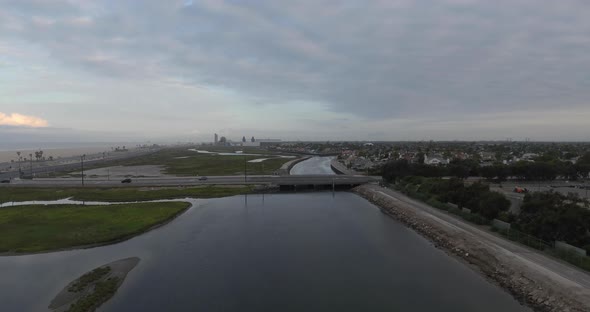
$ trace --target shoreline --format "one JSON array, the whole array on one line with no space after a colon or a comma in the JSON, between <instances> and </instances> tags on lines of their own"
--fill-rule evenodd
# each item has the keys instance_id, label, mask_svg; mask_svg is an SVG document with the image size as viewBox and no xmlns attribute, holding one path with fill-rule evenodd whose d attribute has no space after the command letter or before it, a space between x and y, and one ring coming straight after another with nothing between
<instances>
[{"instance_id":1,"label":"shoreline","mask_svg":"<svg viewBox=\"0 0 590 312\"><path fill-rule=\"evenodd\" d=\"M98 243L83 245L74 246L63 248L58 249L34 252L27 252L23 253L13 252L8 252L0 253L0 257L13 257L46 254L50 253L68 251L88 249L93 248L116 244L125 241L152 231L169 223L173 221L178 217L186 212L193 207L193 203L187 202L189 206L183 209L166 219L159 223L153 225L149 227L130 234L107 241Z\"/></svg>"},{"instance_id":2,"label":"shoreline","mask_svg":"<svg viewBox=\"0 0 590 312\"><path fill-rule=\"evenodd\" d=\"M590 307L590 299L587 295L587 290L573 289L573 285L566 285L560 276L549 276L536 271L527 264L525 259L506 254L497 247L478 240L469 233L461 231L443 220L439 222L425 216L427 212L423 212L401 201L397 201L366 186L353 188L352 192L364 198L378 207L385 213L433 243L434 247L438 248L454 258L465 264L490 282L511 294L517 301L535 311L550 312L564 311L577 312L587 311Z\"/></svg>"},{"instance_id":3,"label":"shoreline","mask_svg":"<svg viewBox=\"0 0 590 312\"><path fill-rule=\"evenodd\" d=\"M337 174L342 175L359 175L362 174L354 170L350 169L347 168L336 159L332 159L330 165L331 169Z\"/></svg>"},{"instance_id":4,"label":"shoreline","mask_svg":"<svg viewBox=\"0 0 590 312\"><path fill-rule=\"evenodd\" d=\"M227 197L239 195L253 194L259 192L265 192L265 190L273 188L262 185L244 185L240 184L230 185L219 185L212 184L208 185L201 185L185 187L173 186L132 186L118 187L97 185L92 187L69 187L68 190L107 190L111 189L116 190L136 190L143 192L166 190L203 189L211 188L228 189L249 188L243 192L228 194L205 195L201 194L171 195L163 195L153 199L145 199L134 200L128 199L96 198L80 198L73 194L70 196L47 199L24 199L4 201L0 201L0 208L18 206L13 203L34 202L48 202L69 200L79 202L83 204L87 202L99 202L113 204L147 203L152 202L181 201L191 199L211 199ZM3 186L6 188L52 189L61 190L54 186L17 185ZM37 203L31 203L31 205L37 205Z\"/></svg>"},{"instance_id":5,"label":"shoreline","mask_svg":"<svg viewBox=\"0 0 590 312\"><path fill-rule=\"evenodd\" d=\"M277 171L279 175L291 175L290 173L292 168L297 164L306 160L310 159L312 156L303 156L305 157L300 157L287 162L282 165Z\"/></svg>"},{"instance_id":6,"label":"shoreline","mask_svg":"<svg viewBox=\"0 0 590 312\"><path fill-rule=\"evenodd\" d=\"M56 159L60 158L65 159L78 156L84 154L90 155L93 154L98 154L104 152L112 152L111 147L121 146L126 145L130 151L136 149L135 145L139 143L108 143L102 144L90 144L87 146L67 146L47 147L40 144L36 147L10 148L0 149L0 163L9 163L13 160L18 161L18 157L16 153L20 151L24 157L29 154L42 149L45 153L44 156L52 156Z\"/></svg>"},{"instance_id":7,"label":"shoreline","mask_svg":"<svg viewBox=\"0 0 590 312\"><path fill-rule=\"evenodd\" d=\"M91 299L91 305L90 310L94 311L104 303L111 299L125 280L127 276L140 262L140 258L136 257L132 257L111 262L86 273L66 285L62 291L58 293L50 303L48 308L55 312L68 311L73 305L77 304L81 301L87 300L86 302L88 305L88 299L95 294L96 287L102 282L108 281L115 278L115 288L113 292L109 294L98 294L102 297ZM88 282L83 286L77 286L82 289L70 289L73 287L77 287L76 284L81 282L84 278L98 270L104 269L109 270L106 274L98 278Z\"/></svg>"}]
</instances>

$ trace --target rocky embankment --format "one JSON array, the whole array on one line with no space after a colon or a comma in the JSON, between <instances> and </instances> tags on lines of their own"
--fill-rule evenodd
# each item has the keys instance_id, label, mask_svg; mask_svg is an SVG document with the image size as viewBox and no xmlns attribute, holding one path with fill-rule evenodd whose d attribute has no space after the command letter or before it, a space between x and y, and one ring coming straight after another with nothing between
<instances>
[{"instance_id":1,"label":"rocky embankment","mask_svg":"<svg viewBox=\"0 0 590 312\"><path fill-rule=\"evenodd\" d=\"M360 173L354 170L350 169L348 169L345 165L341 163L335 158L331 160L331 169L338 174L349 175L359 175Z\"/></svg>"},{"instance_id":2,"label":"rocky embankment","mask_svg":"<svg viewBox=\"0 0 590 312\"><path fill-rule=\"evenodd\" d=\"M436 247L464 261L477 271L512 294L519 301L537 311L566 312L590 311L590 298L576 286L570 285L560 277L556 275L552 277L547 272L541 273L542 268L535 268L534 265L507 253L494 246L480 242L477 238L443 221L439 222L426 216L425 213L403 202L391 198L366 186L361 186L352 190L381 208L385 213L398 220L433 242Z\"/></svg>"},{"instance_id":3,"label":"rocky embankment","mask_svg":"<svg viewBox=\"0 0 590 312\"><path fill-rule=\"evenodd\" d=\"M282 165L280 169L277 170L278 174L281 175L289 175L291 170L294 166L300 162L304 161L311 158L311 156L303 156L305 157L300 157L293 160L287 162Z\"/></svg>"}]
</instances>

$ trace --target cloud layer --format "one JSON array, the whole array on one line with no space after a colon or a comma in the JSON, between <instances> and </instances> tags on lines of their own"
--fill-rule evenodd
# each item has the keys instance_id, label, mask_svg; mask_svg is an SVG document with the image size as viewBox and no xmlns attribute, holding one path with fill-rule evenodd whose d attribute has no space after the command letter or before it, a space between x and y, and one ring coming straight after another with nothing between
<instances>
[{"instance_id":1,"label":"cloud layer","mask_svg":"<svg viewBox=\"0 0 590 312\"><path fill-rule=\"evenodd\" d=\"M9 126L16 126L39 127L48 127L48 122L41 118L35 116L31 116L15 113L7 114L0 112L0 125Z\"/></svg>"},{"instance_id":2,"label":"cloud layer","mask_svg":"<svg viewBox=\"0 0 590 312\"><path fill-rule=\"evenodd\" d=\"M99 131L106 123L131 130L141 128L152 134L159 131L180 133L193 131L207 133L230 127L236 132L252 131L264 134L282 130L286 137L309 137L340 133L342 138L378 135L380 139L451 138L519 136L523 129L517 123L506 124L517 116L535 120L525 130L543 139L549 126L553 138L589 140L588 135L572 137L572 128L567 119L590 113L590 7L585 1L571 0L539 3L535 0L452 0L430 1L397 0L353 1L245 1L217 0L185 1L78 1L0 0L0 53L6 56L6 81L11 83L3 97L26 108L31 114L42 113L66 127L90 127ZM558 109L561 119L550 118L549 113ZM361 135L354 129L367 129ZM38 96L31 96L31 87ZM588 134L590 126L582 127Z\"/></svg>"}]
</instances>

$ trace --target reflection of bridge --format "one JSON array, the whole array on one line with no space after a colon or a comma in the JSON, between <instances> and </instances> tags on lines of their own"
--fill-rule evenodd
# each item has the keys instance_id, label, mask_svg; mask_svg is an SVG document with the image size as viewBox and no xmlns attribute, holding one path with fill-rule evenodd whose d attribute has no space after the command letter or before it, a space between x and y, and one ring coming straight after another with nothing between
<instances>
[{"instance_id":1,"label":"reflection of bridge","mask_svg":"<svg viewBox=\"0 0 590 312\"><path fill-rule=\"evenodd\" d=\"M380 182L383 178L374 176L348 175L291 175L289 176L283 176L268 178L261 178L261 181L267 181L268 184L277 185L284 188L287 187L307 187L311 188L332 187L339 187L346 186L344 187L357 186L363 184L374 182ZM258 177L253 177L252 181L256 181Z\"/></svg>"},{"instance_id":2,"label":"reflection of bridge","mask_svg":"<svg viewBox=\"0 0 590 312\"><path fill-rule=\"evenodd\" d=\"M197 177L171 177L149 178L132 178L132 183L128 184L122 184L120 180L109 180L102 178L92 178L86 177L84 182L88 186L108 187L123 186L187 186L206 185L223 184L227 185L236 184L243 184L270 185L285 187L310 187L314 188L319 187L349 187L374 182L380 182L382 177L353 175L308 175L286 176L258 175L251 176L210 176L205 180L201 180ZM0 184L0 186L22 186L55 187L74 187L81 186L81 178L42 178L31 180L14 180L9 184Z\"/></svg>"}]
</instances>

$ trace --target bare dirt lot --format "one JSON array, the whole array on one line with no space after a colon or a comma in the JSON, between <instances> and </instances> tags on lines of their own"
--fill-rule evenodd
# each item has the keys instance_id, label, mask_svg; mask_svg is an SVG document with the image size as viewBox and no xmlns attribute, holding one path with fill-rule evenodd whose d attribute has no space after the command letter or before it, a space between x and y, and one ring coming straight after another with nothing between
<instances>
[{"instance_id":1,"label":"bare dirt lot","mask_svg":"<svg viewBox=\"0 0 590 312\"><path fill-rule=\"evenodd\" d=\"M138 166L116 166L93 169L89 170L85 170L84 173L86 176L105 177L121 178L122 177L161 177L170 176L163 173L164 167L155 165L140 165ZM76 172L72 174L79 174L82 172Z\"/></svg>"}]
</instances>

